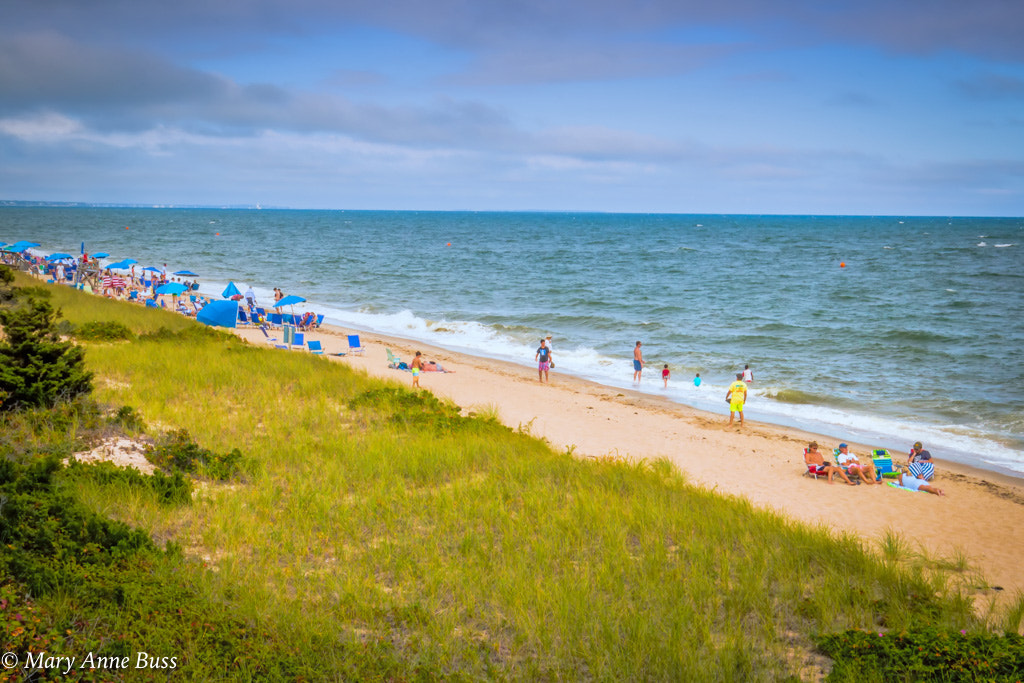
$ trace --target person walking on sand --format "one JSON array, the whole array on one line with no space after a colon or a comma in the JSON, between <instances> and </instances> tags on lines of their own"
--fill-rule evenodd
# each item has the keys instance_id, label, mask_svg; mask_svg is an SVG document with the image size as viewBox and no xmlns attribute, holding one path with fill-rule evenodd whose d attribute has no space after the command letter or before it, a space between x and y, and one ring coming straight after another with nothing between
<instances>
[{"instance_id":1,"label":"person walking on sand","mask_svg":"<svg viewBox=\"0 0 1024 683\"><path fill-rule=\"evenodd\" d=\"M641 341L637 341L634 350L634 358L633 362L634 370L634 383L640 383L642 371L644 366L641 347L642 343Z\"/></svg>"},{"instance_id":2,"label":"person walking on sand","mask_svg":"<svg viewBox=\"0 0 1024 683\"><path fill-rule=\"evenodd\" d=\"M549 371L552 364L551 360L552 358L551 350L547 345L546 339L542 338L540 341L540 345L535 355L535 362L538 362L538 374L540 383L544 383L549 381Z\"/></svg>"},{"instance_id":3,"label":"person walking on sand","mask_svg":"<svg viewBox=\"0 0 1024 683\"><path fill-rule=\"evenodd\" d=\"M749 364L746 364L742 374L742 380L748 384L754 382L752 371L750 368Z\"/></svg>"},{"instance_id":4,"label":"person walking on sand","mask_svg":"<svg viewBox=\"0 0 1024 683\"><path fill-rule=\"evenodd\" d=\"M420 351L416 351L415 356L411 362L410 367L413 379L412 386L415 388L419 388L419 376L423 367L423 363L422 356Z\"/></svg>"},{"instance_id":5,"label":"person walking on sand","mask_svg":"<svg viewBox=\"0 0 1024 683\"><path fill-rule=\"evenodd\" d=\"M670 372L668 364L665 364L662 371L662 376L664 384L664 388L668 389L667 388L668 383L670 376Z\"/></svg>"},{"instance_id":6,"label":"person walking on sand","mask_svg":"<svg viewBox=\"0 0 1024 683\"><path fill-rule=\"evenodd\" d=\"M730 385L726 396L726 400L730 405L730 410L729 427L733 424L735 415L738 413L739 417L739 424L742 425L744 421L743 409L747 394L747 388L746 384L743 380L743 373L736 373L736 380Z\"/></svg>"}]
</instances>

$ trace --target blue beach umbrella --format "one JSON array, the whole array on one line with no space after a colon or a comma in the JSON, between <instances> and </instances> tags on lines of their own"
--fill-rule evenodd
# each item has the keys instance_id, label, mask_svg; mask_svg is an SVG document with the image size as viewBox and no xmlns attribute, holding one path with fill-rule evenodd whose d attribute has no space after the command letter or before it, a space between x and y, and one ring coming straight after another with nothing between
<instances>
[{"instance_id":1,"label":"blue beach umbrella","mask_svg":"<svg viewBox=\"0 0 1024 683\"><path fill-rule=\"evenodd\" d=\"M235 282L231 281L222 293L222 297L227 299L233 296L241 296L241 292L234 283Z\"/></svg>"},{"instance_id":2,"label":"blue beach umbrella","mask_svg":"<svg viewBox=\"0 0 1024 683\"><path fill-rule=\"evenodd\" d=\"M92 254L93 258L104 258L109 256L109 254L105 252L98 252L100 253L96 253Z\"/></svg>"},{"instance_id":3,"label":"blue beach umbrella","mask_svg":"<svg viewBox=\"0 0 1024 683\"><path fill-rule=\"evenodd\" d=\"M130 268L132 264L127 260L106 265L104 268L109 269L120 269L125 270Z\"/></svg>"},{"instance_id":4,"label":"blue beach umbrella","mask_svg":"<svg viewBox=\"0 0 1024 683\"><path fill-rule=\"evenodd\" d=\"M273 305L273 307L279 307L287 305L292 306L295 304L305 302L307 299L294 295L289 295L284 297Z\"/></svg>"},{"instance_id":5,"label":"blue beach umbrella","mask_svg":"<svg viewBox=\"0 0 1024 683\"><path fill-rule=\"evenodd\" d=\"M183 284L172 282L160 286L154 291L159 295L167 294L176 295L184 293L189 290Z\"/></svg>"},{"instance_id":6,"label":"blue beach umbrella","mask_svg":"<svg viewBox=\"0 0 1024 683\"><path fill-rule=\"evenodd\" d=\"M147 267L143 268L143 271L146 272L160 273L162 272L159 268L152 266Z\"/></svg>"},{"instance_id":7,"label":"blue beach umbrella","mask_svg":"<svg viewBox=\"0 0 1024 683\"><path fill-rule=\"evenodd\" d=\"M53 253L44 258L46 259L44 260L51 261L69 258L74 258L70 254L64 253Z\"/></svg>"},{"instance_id":8,"label":"blue beach umbrella","mask_svg":"<svg viewBox=\"0 0 1024 683\"><path fill-rule=\"evenodd\" d=\"M218 326L230 328L235 328L237 323L238 309L238 302L230 300L223 300L221 301L213 301L207 304L197 313L197 321L210 326Z\"/></svg>"},{"instance_id":9,"label":"blue beach umbrella","mask_svg":"<svg viewBox=\"0 0 1024 683\"><path fill-rule=\"evenodd\" d=\"M198 274L188 270L180 270L182 271L177 271L173 273L173 275L182 276L199 277Z\"/></svg>"},{"instance_id":10,"label":"blue beach umbrella","mask_svg":"<svg viewBox=\"0 0 1024 683\"><path fill-rule=\"evenodd\" d=\"M39 247L41 244L23 240L14 243L4 248L5 251L14 252L21 252L29 248Z\"/></svg>"}]
</instances>

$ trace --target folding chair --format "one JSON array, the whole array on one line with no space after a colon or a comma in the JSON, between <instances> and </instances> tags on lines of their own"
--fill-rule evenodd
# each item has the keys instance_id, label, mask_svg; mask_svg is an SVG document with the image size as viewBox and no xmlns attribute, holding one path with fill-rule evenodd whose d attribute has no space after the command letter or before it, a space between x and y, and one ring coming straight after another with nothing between
<instances>
[{"instance_id":1,"label":"folding chair","mask_svg":"<svg viewBox=\"0 0 1024 683\"><path fill-rule=\"evenodd\" d=\"M354 355L363 355L365 349L361 346L359 335L348 335L348 343L349 351Z\"/></svg>"},{"instance_id":2,"label":"folding chair","mask_svg":"<svg viewBox=\"0 0 1024 683\"><path fill-rule=\"evenodd\" d=\"M386 349L386 352L389 365L388 366L389 368L398 369L401 362L400 358L394 355L390 349Z\"/></svg>"},{"instance_id":3,"label":"folding chair","mask_svg":"<svg viewBox=\"0 0 1024 683\"><path fill-rule=\"evenodd\" d=\"M319 355L323 355L324 353L321 342L318 340L311 340L307 342L308 349L312 354Z\"/></svg>"},{"instance_id":4,"label":"folding chair","mask_svg":"<svg viewBox=\"0 0 1024 683\"><path fill-rule=\"evenodd\" d=\"M270 337L267 331L267 327L264 325L259 328L264 335L268 343L273 343L277 341L277 337Z\"/></svg>"},{"instance_id":5,"label":"folding chair","mask_svg":"<svg viewBox=\"0 0 1024 683\"><path fill-rule=\"evenodd\" d=\"M875 465L877 479L898 479L901 471L895 467L891 455L887 449L875 449L870 452Z\"/></svg>"},{"instance_id":6,"label":"folding chair","mask_svg":"<svg viewBox=\"0 0 1024 683\"><path fill-rule=\"evenodd\" d=\"M295 332L292 342L293 347L304 348L305 344L304 333Z\"/></svg>"}]
</instances>

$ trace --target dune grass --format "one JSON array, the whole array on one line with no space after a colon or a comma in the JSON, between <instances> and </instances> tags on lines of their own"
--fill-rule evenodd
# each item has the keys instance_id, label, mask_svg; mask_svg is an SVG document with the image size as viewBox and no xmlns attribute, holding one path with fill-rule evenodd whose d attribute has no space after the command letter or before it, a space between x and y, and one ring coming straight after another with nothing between
<instances>
[{"instance_id":1,"label":"dune grass","mask_svg":"<svg viewBox=\"0 0 1024 683\"><path fill-rule=\"evenodd\" d=\"M473 407L474 415L321 358L248 345L229 334L206 331L180 316L54 288L54 300L71 323L115 319L142 336L130 343L88 343L87 360L100 402L134 408L152 433L184 427L202 447L222 451L238 448L259 467L234 484L200 482L191 506L175 507L86 478L75 480L76 492L90 508L178 544L189 562L177 567L202 596L269 635L272 652L299 655L313 678L405 678L774 680L806 674L815 663L813 637L853 629L894 632L922 625L955 631L985 629L954 578L961 562L908 571L901 539L891 536L878 556L853 536L835 536L690 485L669 462L582 461L520 431L499 425L494 407ZM251 667L227 668L229 678L248 679ZM1019 605L1006 622L1021 622Z\"/></svg>"}]
</instances>

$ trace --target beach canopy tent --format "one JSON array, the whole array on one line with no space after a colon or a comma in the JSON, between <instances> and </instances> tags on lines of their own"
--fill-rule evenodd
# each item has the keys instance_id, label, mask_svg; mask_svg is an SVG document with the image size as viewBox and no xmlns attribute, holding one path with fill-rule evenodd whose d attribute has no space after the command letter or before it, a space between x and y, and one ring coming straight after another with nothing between
<instances>
[{"instance_id":1,"label":"beach canopy tent","mask_svg":"<svg viewBox=\"0 0 1024 683\"><path fill-rule=\"evenodd\" d=\"M236 328L238 313L238 302L230 300L224 300L220 301L213 301L207 304L197 313L196 320L210 326L217 326L231 328Z\"/></svg>"},{"instance_id":2,"label":"beach canopy tent","mask_svg":"<svg viewBox=\"0 0 1024 683\"><path fill-rule=\"evenodd\" d=\"M232 280L222 293L222 297L226 298L230 298L234 296L241 296L242 294L238 288Z\"/></svg>"},{"instance_id":3,"label":"beach canopy tent","mask_svg":"<svg viewBox=\"0 0 1024 683\"><path fill-rule=\"evenodd\" d=\"M200 277L198 274L188 270L181 270L173 273L173 275L178 276Z\"/></svg>"},{"instance_id":4,"label":"beach canopy tent","mask_svg":"<svg viewBox=\"0 0 1024 683\"><path fill-rule=\"evenodd\" d=\"M171 282L160 286L155 290L156 294L161 295L169 294L176 295L189 291L187 287L180 283Z\"/></svg>"},{"instance_id":5,"label":"beach canopy tent","mask_svg":"<svg viewBox=\"0 0 1024 683\"><path fill-rule=\"evenodd\" d=\"M92 254L93 258L104 258L109 256L109 253L103 252Z\"/></svg>"},{"instance_id":6,"label":"beach canopy tent","mask_svg":"<svg viewBox=\"0 0 1024 683\"><path fill-rule=\"evenodd\" d=\"M70 254L64 253L53 253L44 258L46 259L44 260L51 261L66 259L74 258Z\"/></svg>"}]
</instances>

